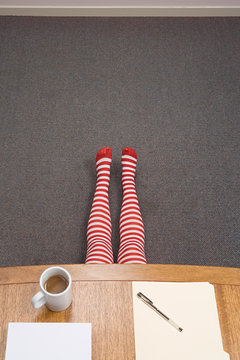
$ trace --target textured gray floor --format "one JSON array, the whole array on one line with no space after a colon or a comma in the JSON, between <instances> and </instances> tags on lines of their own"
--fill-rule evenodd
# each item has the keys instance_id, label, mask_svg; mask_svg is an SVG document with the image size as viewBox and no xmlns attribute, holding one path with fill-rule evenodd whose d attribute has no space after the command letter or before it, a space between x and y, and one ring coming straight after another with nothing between
<instances>
[{"instance_id":1,"label":"textured gray floor","mask_svg":"<svg viewBox=\"0 0 240 360\"><path fill-rule=\"evenodd\" d=\"M239 220L240 68L240 18L27 18L1 17L0 22L0 95L1 139L1 186L0 266L84 262L86 249L86 228L95 186L95 157L97 150L103 146L111 146L113 151L110 191L110 202L113 224L113 246L116 259L119 242L118 226L122 194L120 156L125 145L135 148L139 157L136 182L139 199L145 225L147 259L149 263L197 264L240 267Z\"/></svg>"}]
</instances>

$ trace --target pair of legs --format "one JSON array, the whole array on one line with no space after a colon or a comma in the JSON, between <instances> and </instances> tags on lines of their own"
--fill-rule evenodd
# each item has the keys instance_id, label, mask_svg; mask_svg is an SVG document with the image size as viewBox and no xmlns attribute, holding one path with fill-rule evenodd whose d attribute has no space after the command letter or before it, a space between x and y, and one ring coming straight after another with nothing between
<instances>
[{"instance_id":1,"label":"pair of legs","mask_svg":"<svg viewBox=\"0 0 240 360\"><path fill-rule=\"evenodd\" d=\"M112 159L112 151L108 146L98 151L96 158L96 164L97 180L95 193L89 218L87 232L87 251L86 264L95 263L113 263L113 255L111 239L112 227L110 214L108 193L110 178L110 167ZM117 263L146 263L144 248L144 227L135 188L135 174L137 162L137 155L134 149L129 148L125 148L122 153L121 161L122 165L122 176L123 198L120 216L120 244Z\"/></svg>"}]
</instances>

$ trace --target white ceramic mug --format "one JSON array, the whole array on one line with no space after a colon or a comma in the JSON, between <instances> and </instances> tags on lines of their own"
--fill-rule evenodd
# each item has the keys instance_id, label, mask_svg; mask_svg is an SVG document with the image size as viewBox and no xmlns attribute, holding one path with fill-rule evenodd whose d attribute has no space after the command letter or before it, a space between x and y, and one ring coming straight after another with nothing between
<instances>
[{"instance_id":1,"label":"white ceramic mug","mask_svg":"<svg viewBox=\"0 0 240 360\"><path fill-rule=\"evenodd\" d=\"M49 310L59 312L57 311L62 311L69 307L72 301L72 282L70 274L63 268L55 266L46 269L42 274L40 278L40 286L41 290L32 297L32 304L35 308L39 308L45 304ZM68 284L67 288L63 292L55 294L48 292L44 287L45 282L51 277L57 275L61 275L67 280Z\"/></svg>"}]
</instances>

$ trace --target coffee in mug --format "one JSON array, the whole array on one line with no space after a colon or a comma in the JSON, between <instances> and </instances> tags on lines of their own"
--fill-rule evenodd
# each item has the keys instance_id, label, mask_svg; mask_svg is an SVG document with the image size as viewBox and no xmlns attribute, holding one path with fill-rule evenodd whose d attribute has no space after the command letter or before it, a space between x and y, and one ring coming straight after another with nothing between
<instances>
[{"instance_id":1,"label":"coffee in mug","mask_svg":"<svg viewBox=\"0 0 240 360\"><path fill-rule=\"evenodd\" d=\"M64 276L60 275L55 275L50 277L45 281L44 285L44 289L48 292L53 294L57 294L63 292L68 286L68 282L66 278Z\"/></svg>"}]
</instances>

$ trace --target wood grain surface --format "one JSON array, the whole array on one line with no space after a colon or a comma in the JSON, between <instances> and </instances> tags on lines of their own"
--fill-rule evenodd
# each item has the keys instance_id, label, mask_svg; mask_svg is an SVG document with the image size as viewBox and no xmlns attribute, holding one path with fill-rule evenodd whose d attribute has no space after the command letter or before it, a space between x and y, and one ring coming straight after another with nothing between
<instances>
[{"instance_id":1,"label":"wood grain surface","mask_svg":"<svg viewBox=\"0 0 240 360\"><path fill-rule=\"evenodd\" d=\"M115 280L138 281L156 281L193 282L206 281L217 284L240 284L240 268L214 267L197 266L185 265L173 265L151 264L144 265L138 264L125 265L123 264L109 264L105 265L101 264L71 264L57 265L62 266L71 273L73 281L84 280L102 280L111 281ZM0 268L0 285L3 284L26 283L38 282L41 274L46 268L53 265L40 265L38 266L33 266L11 267Z\"/></svg>"},{"instance_id":2,"label":"wood grain surface","mask_svg":"<svg viewBox=\"0 0 240 360\"><path fill-rule=\"evenodd\" d=\"M31 298L39 289L39 277L46 268L53 265L30 266L9 268L0 268L0 358L4 359L8 322L91 322L93 331L92 336L93 360L131 360L135 358L134 339L134 330L132 300L132 281L167 281L180 282L207 281L214 285L224 348L230 355L231 360L240 360L240 269L213 267L173 265L91 265L78 264L74 265L61 265L70 272L73 280L73 304L65 311L57 313L49 311L45 306L37 310L31 306Z\"/></svg>"},{"instance_id":3,"label":"wood grain surface","mask_svg":"<svg viewBox=\"0 0 240 360\"><path fill-rule=\"evenodd\" d=\"M131 282L90 282L86 281L73 283L73 301L70 307L66 310L62 312L54 312L50 311L44 306L39 309L34 309L31 304L31 298L39 289L38 284L22 284L6 285L0 286L0 318L1 324L0 355L0 359L4 359L8 322L88 322L92 323L92 360L131 360L135 359L133 316Z\"/></svg>"},{"instance_id":4,"label":"wood grain surface","mask_svg":"<svg viewBox=\"0 0 240 360\"><path fill-rule=\"evenodd\" d=\"M231 360L240 360L240 297L240 286L226 285L214 285L217 304L222 336L224 350L230 354Z\"/></svg>"}]
</instances>

